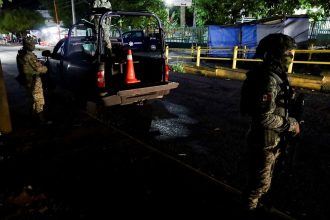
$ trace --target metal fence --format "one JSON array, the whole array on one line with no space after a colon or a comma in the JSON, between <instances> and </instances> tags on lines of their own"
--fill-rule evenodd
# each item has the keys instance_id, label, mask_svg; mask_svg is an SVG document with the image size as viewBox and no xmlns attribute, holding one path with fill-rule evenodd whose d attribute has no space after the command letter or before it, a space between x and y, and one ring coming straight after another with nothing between
<instances>
[{"instance_id":1,"label":"metal fence","mask_svg":"<svg viewBox=\"0 0 330 220\"><path fill-rule=\"evenodd\" d=\"M208 41L208 27L206 26L204 27L195 27L197 28L191 27L184 27L170 28L165 30L165 41L168 43L181 43L193 45L202 45L206 46Z\"/></svg>"},{"instance_id":2,"label":"metal fence","mask_svg":"<svg viewBox=\"0 0 330 220\"><path fill-rule=\"evenodd\" d=\"M237 45L233 48L203 48L199 46L197 48L193 47L189 49L185 48L172 48L166 47L166 51L167 63L171 58L180 59L186 59L195 60L195 64L197 67L200 66L201 60L213 60L232 61L231 69L237 69L237 62L261 62L261 59L252 59L246 58L247 53L254 52L254 49L240 49ZM330 50L297 50L293 50L294 58L292 62L288 68L288 73L293 73L293 64L307 64L326 65L330 65L330 62L317 60L312 59L312 55L323 54L330 54ZM233 56L229 58L227 57L211 57L207 56L208 52L212 50L225 51L233 51ZM299 60L294 57L298 54L308 54L307 60ZM175 55L171 54L170 51L176 51Z\"/></svg>"},{"instance_id":3,"label":"metal fence","mask_svg":"<svg viewBox=\"0 0 330 220\"><path fill-rule=\"evenodd\" d=\"M312 22L310 23L309 32L309 39L310 39L314 41L313 43L315 46L328 47L329 47L330 43L330 19L326 20L321 20L316 22Z\"/></svg>"},{"instance_id":4,"label":"metal fence","mask_svg":"<svg viewBox=\"0 0 330 220\"><path fill-rule=\"evenodd\" d=\"M206 47L208 44L208 26L202 27L181 27L169 28L165 30L165 40L170 46L175 44L179 47L185 47L185 48L193 46L201 46ZM330 19L325 19L327 20L322 20L314 22L310 22L309 29L308 38L314 40L314 45L319 46L325 46L330 45ZM181 46L184 45L186 46Z\"/></svg>"},{"instance_id":5,"label":"metal fence","mask_svg":"<svg viewBox=\"0 0 330 220\"><path fill-rule=\"evenodd\" d=\"M320 34L330 34L330 19L326 20L322 20L315 22L311 22L310 24L309 31L310 29L309 35L311 39L315 38Z\"/></svg>"}]
</instances>

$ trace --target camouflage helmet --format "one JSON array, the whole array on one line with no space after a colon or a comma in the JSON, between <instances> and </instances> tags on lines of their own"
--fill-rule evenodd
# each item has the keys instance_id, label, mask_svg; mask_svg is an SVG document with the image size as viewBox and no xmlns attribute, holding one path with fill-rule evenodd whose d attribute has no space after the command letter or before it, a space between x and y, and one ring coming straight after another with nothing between
<instances>
[{"instance_id":1,"label":"camouflage helmet","mask_svg":"<svg viewBox=\"0 0 330 220\"><path fill-rule=\"evenodd\" d=\"M35 48L35 43L33 38L29 36L25 37L23 39L23 48L29 51L33 51Z\"/></svg>"},{"instance_id":2,"label":"camouflage helmet","mask_svg":"<svg viewBox=\"0 0 330 220\"><path fill-rule=\"evenodd\" d=\"M279 58L283 55L285 51L292 49L294 49L296 46L295 40L291 37L287 35L280 33L274 33L268 35L261 40L258 45L256 49L256 57L261 59L274 58Z\"/></svg>"}]
</instances>

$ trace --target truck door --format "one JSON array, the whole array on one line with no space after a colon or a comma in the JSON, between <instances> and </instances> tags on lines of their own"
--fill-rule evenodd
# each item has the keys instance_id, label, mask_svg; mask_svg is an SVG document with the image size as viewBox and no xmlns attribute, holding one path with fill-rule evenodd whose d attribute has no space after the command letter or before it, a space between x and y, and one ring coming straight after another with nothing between
<instances>
[{"instance_id":1,"label":"truck door","mask_svg":"<svg viewBox=\"0 0 330 220\"><path fill-rule=\"evenodd\" d=\"M48 72L49 76L53 83L54 83L57 85L62 85L63 80L63 76L62 71L63 70L62 63L63 57L65 56L64 47L65 40L63 39L56 44L50 57L49 56L47 61L48 63Z\"/></svg>"}]
</instances>

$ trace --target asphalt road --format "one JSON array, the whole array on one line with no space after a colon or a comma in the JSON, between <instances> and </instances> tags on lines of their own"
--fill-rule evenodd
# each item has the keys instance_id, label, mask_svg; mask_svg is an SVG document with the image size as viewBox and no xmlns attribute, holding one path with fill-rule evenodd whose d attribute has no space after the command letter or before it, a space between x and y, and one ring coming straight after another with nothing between
<instances>
[{"instance_id":1,"label":"asphalt road","mask_svg":"<svg viewBox=\"0 0 330 220\"><path fill-rule=\"evenodd\" d=\"M111 218L122 219L127 217L156 219L166 217L181 216L185 218L198 215L208 218L215 215L222 216L238 216L242 214L239 207L239 192L209 176L203 174L193 167L184 163L172 156L154 148L156 142L161 145L160 139L167 140L174 139L178 136L182 137L180 132L164 132L158 127L162 125L161 119L152 126L155 130L158 126L157 139L150 135L138 136L136 130L129 130L130 133L111 126L107 126L91 117L75 106L70 98L62 91L46 91L49 107L48 116L53 119L53 123L48 125L40 125L27 114L24 99L24 90L18 86L15 77L17 73L9 60L7 51L4 69L13 126L13 133L1 136L1 151L0 170L2 177L0 184L0 219L96 219ZM173 118L184 116L173 116L185 113L168 105ZM159 102L154 102L158 110L154 117L160 117L161 106ZM266 216L270 219L275 219L276 214L261 213L260 216ZM178 124L173 120L165 130L169 130ZM188 120L178 120L183 123Z\"/></svg>"},{"instance_id":2,"label":"asphalt road","mask_svg":"<svg viewBox=\"0 0 330 220\"><path fill-rule=\"evenodd\" d=\"M206 213L215 213L220 215L237 213L237 194L231 193L227 197L223 192L223 187L208 178L210 177L241 190L246 184L245 132L248 126L247 120L239 115L239 96L241 81L209 78L172 72L169 79L179 82L180 86L163 99L152 102L152 122L150 135L142 136L135 129L125 131L128 135L124 135L116 130L107 128L78 111L68 98L62 94L53 94L53 103L56 108L52 110L55 123L51 127L31 128L32 121L27 120L24 114L24 93L14 80L15 73L12 61L6 61L9 52L5 50L6 58L0 53L10 96L10 103L13 109L13 123L15 132L6 146L10 160L4 164L8 167L1 166L6 180L2 184L1 198L3 202L11 195L21 195L22 189L31 185L40 205L32 211L39 213L55 213L54 215L72 215L79 219L85 219L98 212L111 215L113 211L129 214L127 210L143 210L140 216L151 210L156 210L160 213L172 214L179 210L181 214L188 213L193 214L199 211ZM330 215L328 210L330 177L329 124L330 111L329 94L322 94L314 91L298 90L306 95L303 133L296 146L293 166L277 177L273 186L273 198L275 207L299 219L329 219ZM145 146L152 146L178 160L192 167L187 169L178 166L177 162L171 162ZM29 210L16 204L5 210L12 214ZM205 179L195 173L202 172L209 176ZM46 200L39 201L42 194L46 196ZM153 207L147 210L141 206ZM105 197L113 202L105 202ZM49 211L41 212L45 208Z\"/></svg>"}]
</instances>

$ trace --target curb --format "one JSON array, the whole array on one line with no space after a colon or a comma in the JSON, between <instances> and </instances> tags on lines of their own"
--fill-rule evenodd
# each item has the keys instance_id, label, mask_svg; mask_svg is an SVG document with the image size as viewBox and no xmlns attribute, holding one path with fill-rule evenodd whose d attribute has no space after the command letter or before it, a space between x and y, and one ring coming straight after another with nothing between
<instances>
[{"instance_id":1,"label":"curb","mask_svg":"<svg viewBox=\"0 0 330 220\"><path fill-rule=\"evenodd\" d=\"M12 132L12 127L10 115L9 107L5 85L4 77L2 68L1 59L0 61L0 113L1 111L0 118L0 134L3 133L5 134L8 133Z\"/></svg>"},{"instance_id":2,"label":"curb","mask_svg":"<svg viewBox=\"0 0 330 220\"><path fill-rule=\"evenodd\" d=\"M289 74L289 80L292 86L306 89L315 90L326 93L330 93L330 74L325 74L321 76L316 76L297 74ZM228 79L239 80L243 81L246 78L245 73L249 70L238 69L220 68L198 67L190 65L184 64L184 71L185 73L201 75L208 77L214 77Z\"/></svg>"},{"instance_id":3,"label":"curb","mask_svg":"<svg viewBox=\"0 0 330 220\"><path fill-rule=\"evenodd\" d=\"M325 91L329 92L330 90L330 73L321 74L323 75L323 77L321 85L321 91Z\"/></svg>"}]
</instances>

